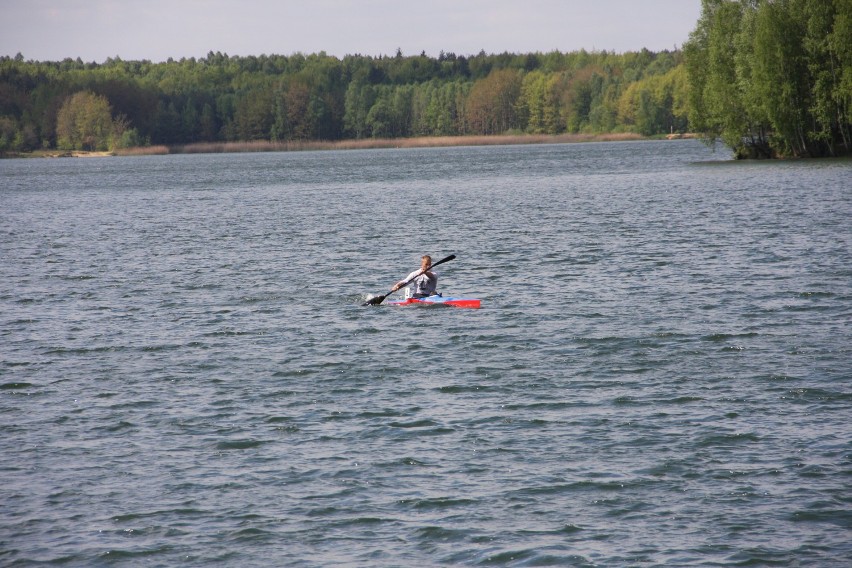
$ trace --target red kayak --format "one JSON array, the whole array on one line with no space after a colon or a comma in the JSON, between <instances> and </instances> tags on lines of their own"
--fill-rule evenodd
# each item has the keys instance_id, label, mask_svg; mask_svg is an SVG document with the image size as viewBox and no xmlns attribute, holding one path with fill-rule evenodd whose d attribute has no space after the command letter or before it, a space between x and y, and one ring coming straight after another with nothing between
<instances>
[{"instance_id":1,"label":"red kayak","mask_svg":"<svg viewBox=\"0 0 852 568\"><path fill-rule=\"evenodd\" d=\"M482 302L478 299L468 298L445 297L438 295L421 298L408 298L401 300L390 300L385 303L389 305L404 306L422 305L429 306L451 306L461 308L480 308Z\"/></svg>"}]
</instances>

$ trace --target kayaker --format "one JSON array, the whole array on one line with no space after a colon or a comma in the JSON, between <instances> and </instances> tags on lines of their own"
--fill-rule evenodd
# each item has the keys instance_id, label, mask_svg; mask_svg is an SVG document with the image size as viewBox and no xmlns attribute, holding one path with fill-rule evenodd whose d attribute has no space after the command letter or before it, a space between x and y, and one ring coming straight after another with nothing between
<instances>
[{"instance_id":1,"label":"kayaker","mask_svg":"<svg viewBox=\"0 0 852 568\"><path fill-rule=\"evenodd\" d=\"M431 267L432 261L431 256L425 254L421 259L421 268L411 273L393 286L392 291L398 291L407 281L411 280L409 289L411 293L410 297L417 298L422 298L434 295L436 294L438 278L437 273L427 270Z\"/></svg>"}]
</instances>

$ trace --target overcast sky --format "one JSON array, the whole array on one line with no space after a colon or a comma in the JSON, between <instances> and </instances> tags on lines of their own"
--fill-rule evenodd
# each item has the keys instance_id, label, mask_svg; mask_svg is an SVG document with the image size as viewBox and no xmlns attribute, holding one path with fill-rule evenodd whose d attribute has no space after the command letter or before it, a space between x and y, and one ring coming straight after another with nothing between
<instances>
[{"instance_id":1,"label":"overcast sky","mask_svg":"<svg viewBox=\"0 0 852 568\"><path fill-rule=\"evenodd\" d=\"M314 53L323 51L338 58L348 54L394 55L399 47L405 55L425 54L435 57L442 51L465 55L508 52L520 53L581 50L634 51L644 47L656 52L682 46L700 15L700 0L217 0L0 0L0 55L14 56L20 52L27 60L56 61L69 57L98 62L117 56L127 60L202 57L211 51L239 55Z\"/></svg>"}]
</instances>

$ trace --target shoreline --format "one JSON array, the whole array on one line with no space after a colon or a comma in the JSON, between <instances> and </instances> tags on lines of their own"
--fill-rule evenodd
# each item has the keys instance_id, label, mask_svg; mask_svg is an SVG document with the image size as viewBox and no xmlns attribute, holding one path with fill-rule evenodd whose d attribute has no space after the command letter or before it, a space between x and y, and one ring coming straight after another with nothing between
<instances>
[{"instance_id":1,"label":"shoreline","mask_svg":"<svg viewBox=\"0 0 852 568\"><path fill-rule=\"evenodd\" d=\"M697 134L677 134L660 137L649 137L633 133L616 133L612 134L513 135L420 137L413 138L344 140L334 141L299 141L277 142L264 140L236 142L204 142L169 146L163 145L130 148L112 151L87 151L37 150L29 152L10 152L0 155L4 158L78 158L183 154L309 151L340 150L388 149L501 145L550 144L678 139L699 138Z\"/></svg>"},{"instance_id":2,"label":"shoreline","mask_svg":"<svg viewBox=\"0 0 852 568\"><path fill-rule=\"evenodd\" d=\"M30 158L92 158L116 156L116 152L106 151L89 151L75 150L71 151L57 150L35 150L28 152L19 152L13 151L0 154L0 158L8 159L19 158L27 159Z\"/></svg>"}]
</instances>

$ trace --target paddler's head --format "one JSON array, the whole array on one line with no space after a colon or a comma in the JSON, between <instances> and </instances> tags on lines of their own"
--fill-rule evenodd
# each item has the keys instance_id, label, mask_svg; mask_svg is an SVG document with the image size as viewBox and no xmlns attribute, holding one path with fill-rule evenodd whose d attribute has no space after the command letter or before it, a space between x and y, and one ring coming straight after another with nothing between
<instances>
[{"instance_id":1,"label":"paddler's head","mask_svg":"<svg viewBox=\"0 0 852 568\"><path fill-rule=\"evenodd\" d=\"M431 256L427 255L423 255L421 259L421 270L425 272L431 266L432 262Z\"/></svg>"}]
</instances>

